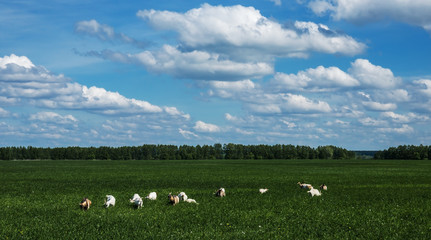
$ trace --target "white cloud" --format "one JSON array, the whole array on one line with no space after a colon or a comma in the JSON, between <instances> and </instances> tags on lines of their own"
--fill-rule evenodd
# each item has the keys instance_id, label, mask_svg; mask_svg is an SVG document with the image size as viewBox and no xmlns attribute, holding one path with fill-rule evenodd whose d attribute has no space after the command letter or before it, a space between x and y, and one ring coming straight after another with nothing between
<instances>
[{"instance_id":1,"label":"white cloud","mask_svg":"<svg viewBox=\"0 0 431 240\"><path fill-rule=\"evenodd\" d=\"M63 116L57 113L51 112L39 112L35 114L33 114L31 115L29 119L29 120L34 121L49 122L59 124L74 124L79 121L73 116L69 114Z\"/></svg>"},{"instance_id":2,"label":"white cloud","mask_svg":"<svg viewBox=\"0 0 431 240\"><path fill-rule=\"evenodd\" d=\"M148 44L143 41L138 41L130 37L129 37L122 33L116 33L113 28L105 24L101 24L93 19L88 21L80 21L75 24L75 30L77 33L86 34L97 38L103 41L118 41L123 42L128 44L132 44L139 47L144 47Z\"/></svg>"},{"instance_id":3,"label":"white cloud","mask_svg":"<svg viewBox=\"0 0 431 240\"><path fill-rule=\"evenodd\" d=\"M178 131L183 137L187 139L191 139L191 137L197 138L200 137L196 134L190 131L184 130L180 128L179 127Z\"/></svg>"},{"instance_id":4,"label":"white cloud","mask_svg":"<svg viewBox=\"0 0 431 240\"><path fill-rule=\"evenodd\" d=\"M421 88L418 91L422 94L430 98L431 98L431 80L427 79L419 79L421 80L416 80L412 82L417 85L417 86Z\"/></svg>"},{"instance_id":5,"label":"white cloud","mask_svg":"<svg viewBox=\"0 0 431 240\"><path fill-rule=\"evenodd\" d=\"M247 59L252 55L256 60L256 56L279 56L290 57L303 56L314 51L332 54L336 53L352 55L364 52L365 45L356 41L352 37L335 33L326 26L308 22L297 22L290 28L286 28L279 23L262 16L259 10L252 7L245 7L240 5L230 6L214 6L205 3L199 8L192 9L183 14L177 12L148 10L138 11L137 16L146 20L158 29L177 31L182 44L188 47L196 49L210 49L227 55L232 59Z\"/></svg>"},{"instance_id":6,"label":"white cloud","mask_svg":"<svg viewBox=\"0 0 431 240\"><path fill-rule=\"evenodd\" d=\"M73 82L62 75L55 75L43 67L33 65L28 58L12 55L9 57L0 58L0 62L6 62L0 69L0 93L2 97L0 101L5 102L12 102L16 104L27 104L54 109L68 109L81 110L106 115L142 114L146 113L179 115L187 119L189 116L179 111L173 107L160 107L152 104L146 101L125 97L117 92L113 92L93 86L89 87Z\"/></svg>"},{"instance_id":7,"label":"white cloud","mask_svg":"<svg viewBox=\"0 0 431 240\"><path fill-rule=\"evenodd\" d=\"M393 103L381 103L372 101L368 101L366 102L362 102L363 105L368 109L374 111L388 111L395 110L397 107L397 105Z\"/></svg>"},{"instance_id":8,"label":"white cloud","mask_svg":"<svg viewBox=\"0 0 431 240\"><path fill-rule=\"evenodd\" d=\"M414 132L414 129L410 126L406 124L403 124L401 127L397 128L378 128L377 131L387 133L391 133L406 134L410 134Z\"/></svg>"},{"instance_id":9,"label":"white cloud","mask_svg":"<svg viewBox=\"0 0 431 240\"><path fill-rule=\"evenodd\" d=\"M283 124L284 124L289 128L294 128L298 126L293 122L290 122L285 120L281 120Z\"/></svg>"},{"instance_id":10,"label":"white cloud","mask_svg":"<svg viewBox=\"0 0 431 240\"><path fill-rule=\"evenodd\" d=\"M10 115L9 111L6 110L0 107L0 117L6 117Z\"/></svg>"},{"instance_id":11,"label":"white cloud","mask_svg":"<svg viewBox=\"0 0 431 240\"><path fill-rule=\"evenodd\" d=\"M206 123L201 121L197 121L195 124L194 129L199 132L205 132L212 133L219 132L222 130L217 125Z\"/></svg>"},{"instance_id":12,"label":"white cloud","mask_svg":"<svg viewBox=\"0 0 431 240\"><path fill-rule=\"evenodd\" d=\"M374 65L365 59L358 59L351 64L351 68L348 71L352 77L360 81L362 86L378 88L385 89L395 88L401 83L401 79L399 77L395 77L390 69L384 68L380 66Z\"/></svg>"},{"instance_id":13,"label":"white cloud","mask_svg":"<svg viewBox=\"0 0 431 240\"><path fill-rule=\"evenodd\" d=\"M407 23L413 25L420 26L431 33L431 15L429 14L431 11L431 2L427 0L381 0L377 1L373 0L362 0L358 1L346 0L319 0L315 1L311 1L308 5L316 14L321 15L326 12L329 12L334 19L339 20L344 19L349 21L362 23L365 22L371 22L388 19L392 19L398 21Z\"/></svg>"},{"instance_id":14,"label":"white cloud","mask_svg":"<svg viewBox=\"0 0 431 240\"><path fill-rule=\"evenodd\" d=\"M362 125L367 126L386 126L387 124L387 122L383 120L374 119L369 117L365 117L365 118L358 119L358 120Z\"/></svg>"},{"instance_id":15,"label":"white cloud","mask_svg":"<svg viewBox=\"0 0 431 240\"><path fill-rule=\"evenodd\" d=\"M359 81L354 78L345 72L336 67L331 67L327 68L320 66L316 68L310 68L304 71L301 71L296 74L289 74L279 73L275 74L274 78L271 82L272 86L279 90L301 90L320 91L324 91L333 90L337 88L355 87L360 85Z\"/></svg>"},{"instance_id":16,"label":"white cloud","mask_svg":"<svg viewBox=\"0 0 431 240\"><path fill-rule=\"evenodd\" d=\"M328 11L333 11L335 7L328 2L323 0L317 0L309 3L308 6L314 13L320 16L324 14Z\"/></svg>"},{"instance_id":17,"label":"white cloud","mask_svg":"<svg viewBox=\"0 0 431 240\"><path fill-rule=\"evenodd\" d=\"M109 40L114 38L115 37L115 33L113 28L107 25L98 23L96 20L92 19L93 20L85 21L81 21L75 24L75 31L77 32L84 33L95 36L102 40Z\"/></svg>"},{"instance_id":18,"label":"white cloud","mask_svg":"<svg viewBox=\"0 0 431 240\"><path fill-rule=\"evenodd\" d=\"M392 112L384 112L380 114L382 115L380 116L391 119L393 122L400 123L409 123L413 121L425 121L429 120L429 117L427 116L422 116L411 112L404 115L403 114L399 114Z\"/></svg>"},{"instance_id":19,"label":"white cloud","mask_svg":"<svg viewBox=\"0 0 431 240\"><path fill-rule=\"evenodd\" d=\"M281 6L282 4L281 0L269 0L272 2L277 6Z\"/></svg>"},{"instance_id":20,"label":"white cloud","mask_svg":"<svg viewBox=\"0 0 431 240\"><path fill-rule=\"evenodd\" d=\"M239 98L244 95L249 96L250 94L254 94L257 90L256 85L253 81L249 80L244 80L240 81L229 82L219 81L209 81L206 86L209 86L211 90L210 89L209 95L215 95L222 98Z\"/></svg>"},{"instance_id":21,"label":"white cloud","mask_svg":"<svg viewBox=\"0 0 431 240\"><path fill-rule=\"evenodd\" d=\"M190 119L190 115L178 110L176 107L165 107L163 108L165 112L172 116L179 116L183 117L183 118L188 120Z\"/></svg>"},{"instance_id":22,"label":"white cloud","mask_svg":"<svg viewBox=\"0 0 431 240\"><path fill-rule=\"evenodd\" d=\"M165 45L157 52L146 51L136 54L124 54L107 50L100 52L90 52L85 54L100 57L114 61L126 63L132 63L144 66L148 71L163 74L169 74L175 77L199 80L221 80L230 81L248 78L258 78L273 73L273 67L269 64L265 62L254 62L244 63L223 59L217 54L196 50L189 52L183 52L173 46Z\"/></svg>"},{"instance_id":23,"label":"white cloud","mask_svg":"<svg viewBox=\"0 0 431 240\"><path fill-rule=\"evenodd\" d=\"M27 57L23 56L17 56L14 54L9 55L11 56L4 56L2 59L0 56L0 68L5 69L6 69L8 64L14 64L25 68L28 69L35 67L35 66Z\"/></svg>"},{"instance_id":24,"label":"white cloud","mask_svg":"<svg viewBox=\"0 0 431 240\"><path fill-rule=\"evenodd\" d=\"M314 112L327 113L332 111L332 110L328 103L327 103L323 101L314 101L305 97L301 95L287 94L282 94L280 96L282 100L281 105L280 103L282 109L287 112L301 112L299 113L308 112Z\"/></svg>"}]
</instances>

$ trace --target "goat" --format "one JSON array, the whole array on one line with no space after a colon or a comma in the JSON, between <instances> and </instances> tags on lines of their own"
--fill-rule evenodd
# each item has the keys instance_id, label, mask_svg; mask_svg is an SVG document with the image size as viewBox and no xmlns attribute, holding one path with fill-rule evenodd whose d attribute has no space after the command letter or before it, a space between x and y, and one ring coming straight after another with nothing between
<instances>
[{"instance_id":1,"label":"goat","mask_svg":"<svg viewBox=\"0 0 431 240\"><path fill-rule=\"evenodd\" d=\"M220 188L220 189L216 191L215 195L218 197L225 197L226 195L225 189L224 188Z\"/></svg>"},{"instance_id":2,"label":"goat","mask_svg":"<svg viewBox=\"0 0 431 240\"><path fill-rule=\"evenodd\" d=\"M188 197L184 192L180 192L178 195L180 201L185 201L189 198Z\"/></svg>"},{"instance_id":3,"label":"goat","mask_svg":"<svg viewBox=\"0 0 431 240\"><path fill-rule=\"evenodd\" d=\"M321 196L321 192L317 189L312 188L308 191L309 195L310 193L312 197L315 196Z\"/></svg>"},{"instance_id":4,"label":"goat","mask_svg":"<svg viewBox=\"0 0 431 240\"><path fill-rule=\"evenodd\" d=\"M196 202L196 200L189 198L183 201L185 201L185 202L198 204L200 204Z\"/></svg>"},{"instance_id":5,"label":"goat","mask_svg":"<svg viewBox=\"0 0 431 240\"><path fill-rule=\"evenodd\" d=\"M80 204L81 209L86 210L88 210L89 209L91 204L92 204L91 200L90 200L87 198L83 198L83 199Z\"/></svg>"},{"instance_id":6,"label":"goat","mask_svg":"<svg viewBox=\"0 0 431 240\"><path fill-rule=\"evenodd\" d=\"M179 203L179 197L177 196L175 196L170 193L169 193L168 197L169 201L169 203L173 205L174 206Z\"/></svg>"},{"instance_id":7,"label":"goat","mask_svg":"<svg viewBox=\"0 0 431 240\"><path fill-rule=\"evenodd\" d=\"M134 194L132 199L130 199L130 202L135 204L133 205L137 208L141 208L143 205L143 201L141 197L140 198L139 194Z\"/></svg>"},{"instance_id":8,"label":"goat","mask_svg":"<svg viewBox=\"0 0 431 240\"><path fill-rule=\"evenodd\" d=\"M303 189L307 189L311 190L313 188L311 184L308 184L299 182L297 183L300 187L301 188Z\"/></svg>"},{"instance_id":9,"label":"goat","mask_svg":"<svg viewBox=\"0 0 431 240\"><path fill-rule=\"evenodd\" d=\"M266 189L259 189L259 192L262 194L267 192L269 190L265 188Z\"/></svg>"},{"instance_id":10,"label":"goat","mask_svg":"<svg viewBox=\"0 0 431 240\"><path fill-rule=\"evenodd\" d=\"M150 193L149 194L149 195L145 197L146 199L155 200L157 199L157 193L156 192L152 192Z\"/></svg>"},{"instance_id":11,"label":"goat","mask_svg":"<svg viewBox=\"0 0 431 240\"><path fill-rule=\"evenodd\" d=\"M110 206L115 206L116 200L114 196L110 195L106 195L106 198L108 199L106 199L104 204L106 207L107 209Z\"/></svg>"},{"instance_id":12,"label":"goat","mask_svg":"<svg viewBox=\"0 0 431 240\"><path fill-rule=\"evenodd\" d=\"M326 190L325 191L327 190L327 185L323 184L320 186L321 191L322 190Z\"/></svg>"}]
</instances>

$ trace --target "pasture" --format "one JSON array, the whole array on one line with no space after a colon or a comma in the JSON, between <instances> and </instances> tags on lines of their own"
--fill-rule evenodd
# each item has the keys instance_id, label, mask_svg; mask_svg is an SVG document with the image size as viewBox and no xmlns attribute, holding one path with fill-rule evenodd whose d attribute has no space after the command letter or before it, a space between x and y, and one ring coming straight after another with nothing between
<instances>
[{"instance_id":1,"label":"pasture","mask_svg":"<svg viewBox=\"0 0 431 240\"><path fill-rule=\"evenodd\" d=\"M322 160L231 160L165 161L0 161L0 239L225 239L431 239L431 161ZM297 185L299 180L317 187L324 182L329 188L319 197L311 197ZM195 199L200 205L181 202L175 206L168 205L167 195L171 192L176 195L182 190L191 198ZM151 191L157 192L158 197L156 201L144 200L142 209L134 209L129 200L135 192L144 197ZM83 197L88 197L94 203L88 211L80 211L79 204ZM115 207L103 208L106 194L113 194L117 201ZM217 198L212 194L220 187L226 188L226 198ZM258 188L270 188L264 195L258 192Z\"/></svg>"}]
</instances>

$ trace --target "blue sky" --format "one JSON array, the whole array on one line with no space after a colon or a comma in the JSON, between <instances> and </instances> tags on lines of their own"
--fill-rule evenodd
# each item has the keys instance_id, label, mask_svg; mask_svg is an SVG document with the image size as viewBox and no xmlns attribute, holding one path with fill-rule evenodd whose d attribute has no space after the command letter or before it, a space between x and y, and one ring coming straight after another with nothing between
<instances>
[{"instance_id":1,"label":"blue sky","mask_svg":"<svg viewBox=\"0 0 431 240\"><path fill-rule=\"evenodd\" d=\"M404 144L429 145L431 140L431 2L423 0L375 1L322 0L198 1L122 1L31 1L0 1L0 146L116 146L150 144L200 145L219 143L308 145L314 147L331 144L353 150L376 150Z\"/></svg>"}]
</instances>

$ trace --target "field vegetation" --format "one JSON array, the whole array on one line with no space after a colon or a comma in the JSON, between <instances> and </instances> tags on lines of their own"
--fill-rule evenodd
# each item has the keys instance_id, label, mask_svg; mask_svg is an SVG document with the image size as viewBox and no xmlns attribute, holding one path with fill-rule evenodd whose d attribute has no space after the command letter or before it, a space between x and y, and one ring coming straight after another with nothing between
<instances>
[{"instance_id":1,"label":"field vegetation","mask_svg":"<svg viewBox=\"0 0 431 240\"><path fill-rule=\"evenodd\" d=\"M431 161L335 160L207 160L83 161L0 161L0 239L225 239L431 239ZM324 182L329 188L319 197L311 197L296 184L299 180L317 187ZM142 209L134 209L129 200L135 192L145 197L150 191L156 191L159 198L155 201L145 200ZM189 197L198 201L198 205L182 202L175 206L168 205L167 195L171 192L175 194L185 191ZM117 200L116 206L107 209L103 207L106 194L113 194ZM94 203L87 212L79 209L79 203L83 197L88 197ZM217 198L212 194L220 187L225 187L227 196L223 198ZM258 192L258 188L270 188L264 195Z\"/></svg>"}]
</instances>

